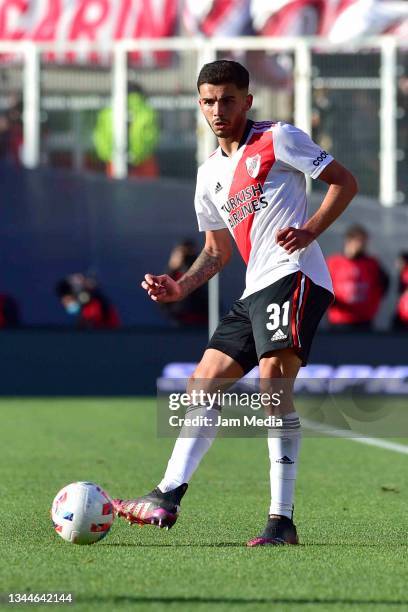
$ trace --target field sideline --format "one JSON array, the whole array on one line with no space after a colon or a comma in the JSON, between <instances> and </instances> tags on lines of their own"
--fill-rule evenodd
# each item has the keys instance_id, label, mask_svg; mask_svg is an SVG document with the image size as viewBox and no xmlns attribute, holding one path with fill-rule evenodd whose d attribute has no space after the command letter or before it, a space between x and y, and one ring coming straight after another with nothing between
<instances>
[{"instance_id":1,"label":"field sideline","mask_svg":"<svg viewBox=\"0 0 408 612\"><path fill-rule=\"evenodd\" d=\"M160 479L174 440L156 437L155 399L0 399L1 490L2 504L1 537L1 592L72 592L76 600L75 610L212 611L319 610L326 612L345 610L408 610L407 578L408 504L407 455L394 451L356 443L346 439L304 437L294 513L302 546L247 549L243 544L263 528L269 503L268 459L265 439L218 439L195 476L184 502L181 516L175 527L168 532L148 527L131 527L118 519L105 540L89 548L67 544L54 533L48 512L54 495L64 485L76 480L92 480L102 485L113 496L133 496L149 491ZM405 445L407 440L394 440Z\"/></svg>"}]
</instances>

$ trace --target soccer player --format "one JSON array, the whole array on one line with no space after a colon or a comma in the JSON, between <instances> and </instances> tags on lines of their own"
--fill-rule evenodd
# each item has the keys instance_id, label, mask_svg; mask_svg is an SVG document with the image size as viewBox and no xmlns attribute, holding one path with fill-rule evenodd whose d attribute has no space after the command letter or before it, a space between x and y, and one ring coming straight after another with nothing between
<instances>
[{"instance_id":1,"label":"soccer player","mask_svg":"<svg viewBox=\"0 0 408 612\"><path fill-rule=\"evenodd\" d=\"M333 298L331 278L316 239L342 213L357 192L356 182L351 173L318 146L303 132L290 124L270 121L256 122L246 119L254 98L249 92L249 73L237 62L222 60L203 65L197 81L201 111L218 140L219 147L198 170L195 206L200 230L205 232L204 248L188 271L176 282L166 275L146 274L142 286L154 302L169 302L181 300L220 271L231 257L231 235L247 265L245 292L222 320L211 339L189 383L188 391L195 388L218 389L220 379L237 380L259 363L261 383L272 388L277 379L289 380L291 388L301 366L306 364L312 340L319 322ZM169 528L175 523L190 479L216 437L219 409L200 404L188 406L188 417L207 416L192 438L181 430L162 480L150 494L131 500L114 500L115 512L132 523L151 524ZM293 522L294 492L301 435L300 423L289 392L278 410L283 426L268 433L271 498L266 527L260 536L248 541L249 546L299 543L296 528ZM329 187L319 209L307 220L306 176L323 180Z\"/></svg>"}]
</instances>

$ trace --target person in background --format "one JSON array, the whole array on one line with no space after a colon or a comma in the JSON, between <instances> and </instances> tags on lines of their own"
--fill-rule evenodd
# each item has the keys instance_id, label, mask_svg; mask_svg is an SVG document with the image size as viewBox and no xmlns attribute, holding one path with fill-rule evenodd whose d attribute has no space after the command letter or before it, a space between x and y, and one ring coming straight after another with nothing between
<instances>
[{"instance_id":1,"label":"person in background","mask_svg":"<svg viewBox=\"0 0 408 612\"><path fill-rule=\"evenodd\" d=\"M388 289L389 283L389 277L377 259L366 252L369 237L367 231L359 225L352 225L345 234L343 253L335 254L326 259L332 279L335 296L335 300L328 310L328 319L332 329L340 331L357 330L366 330L371 329L373 321L379 308L380 304Z\"/></svg>"},{"instance_id":2,"label":"person in background","mask_svg":"<svg viewBox=\"0 0 408 612\"><path fill-rule=\"evenodd\" d=\"M159 125L156 111L152 108L138 85L130 84L128 90L127 104L128 108L128 176L156 177L159 173L158 165L154 154L159 138ZM113 137L113 123L112 108L108 107L100 111L97 117L96 126L93 133L93 141L98 158L106 164L106 174L112 177Z\"/></svg>"},{"instance_id":3,"label":"person in background","mask_svg":"<svg viewBox=\"0 0 408 612\"><path fill-rule=\"evenodd\" d=\"M23 134L23 102L20 96L16 95L10 100L9 107L5 111L0 114L0 158L18 167L21 166L22 160Z\"/></svg>"},{"instance_id":4,"label":"person in background","mask_svg":"<svg viewBox=\"0 0 408 612\"><path fill-rule=\"evenodd\" d=\"M183 301L179 302L174 302L159 304L162 310L177 326L204 326L208 324L208 292L206 286L202 286ZM190 239L186 239L175 246L171 251L166 272L172 279L178 281L191 266L199 254L195 242Z\"/></svg>"},{"instance_id":5,"label":"person in background","mask_svg":"<svg viewBox=\"0 0 408 612\"><path fill-rule=\"evenodd\" d=\"M398 279L398 297L393 322L393 329L408 331L408 252L401 252L398 257L396 263L399 274Z\"/></svg>"},{"instance_id":6,"label":"person in background","mask_svg":"<svg viewBox=\"0 0 408 612\"><path fill-rule=\"evenodd\" d=\"M15 299L9 295L0 292L0 329L6 329L15 328L20 326L20 316L18 307L17 303Z\"/></svg>"},{"instance_id":7,"label":"person in background","mask_svg":"<svg viewBox=\"0 0 408 612\"><path fill-rule=\"evenodd\" d=\"M82 274L72 274L58 282L56 286L56 294L65 310L70 315L76 317L76 324L78 328L85 329L115 329L120 327L120 320L117 310L100 290L95 280Z\"/></svg>"}]
</instances>

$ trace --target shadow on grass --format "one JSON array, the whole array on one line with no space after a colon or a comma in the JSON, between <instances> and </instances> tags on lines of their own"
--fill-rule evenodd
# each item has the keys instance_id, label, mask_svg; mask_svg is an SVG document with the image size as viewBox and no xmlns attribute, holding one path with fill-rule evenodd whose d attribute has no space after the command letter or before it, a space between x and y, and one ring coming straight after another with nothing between
<instances>
[{"instance_id":1,"label":"shadow on grass","mask_svg":"<svg viewBox=\"0 0 408 612\"><path fill-rule=\"evenodd\" d=\"M229 542L207 543L171 543L139 542L105 542L102 546L140 548L140 547L153 548L176 548L180 547L193 548L247 548L245 542ZM362 543L355 542L351 543L343 542L315 542L301 543L294 547L285 545L285 549L291 548L300 549L318 547L371 548L386 548L401 547L406 548L407 544L400 541L398 542L374 543L360 542ZM261 548L275 548L268 545ZM281 545L279 548L283 548Z\"/></svg>"},{"instance_id":2,"label":"shadow on grass","mask_svg":"<svg viewBox=\"0 0 408 612\"><path fill-rule=\"evenodd\" d=\"M173 548L177 547L196 548L212 548L235 547L243 547L246 545L243 543L232 542L212 543L156 543L136 542L132 543L128 542L123 543L117 542L106 542L103 546L124 547L131 547L162 548Z\"/></svg>"},{"instance_id":3,"label":"shadow on grass","mask_svg":"<svg viewBox=\"0 0 408 612\"><path fill-rule=\"evenodd\" d=\"M408 605L408 600L383 600L343 598L268 598L227 598L217 597L213 598L207 597L165 597L125 596L99 597L77 597L74 603L97 603L104 604L109 603L113 606L129 604L171 604L175 603L190 606L193 604L229 604L232 606L237 606L242 605L246 606L263 604L267 605L276 604L309 605L313 604L324 608L331 605L349 605L386 606L397 606Z\"/></svg>"}]
</instances>

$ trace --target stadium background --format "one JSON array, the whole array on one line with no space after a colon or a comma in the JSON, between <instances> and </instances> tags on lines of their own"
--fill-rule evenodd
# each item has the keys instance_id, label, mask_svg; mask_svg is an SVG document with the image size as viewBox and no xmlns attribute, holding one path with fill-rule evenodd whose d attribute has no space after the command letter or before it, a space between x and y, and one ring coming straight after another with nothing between
<instances>
[{"instance_id":1,"label":"stadium background","mask_svg":"<svg viewBox=\"0 0 408 612\"><path fill-rule=\"evenodd\" d=\"M363 223L371 235L370 251L379 257L394 281L375 323L377 331L364 340L354 334L330 352L324 330L315 342L314 362L347 363L353 353L355 363L404 364L402 339L388 331L396 298L395 256L407 246L407 46L402 43L407 21L403 15L373 18L375 6L360 16L360 32L351 31L346 12L359 2L284 2L274 9L267 3L232 1L204 3L165 1L131 5L106 1L65 2L57 10L52 3L29 2L27 6L0 1L0 108L4 114L21 103L22 138L13 154L4 150L0 165L2 192L2 257L0 263L1 291L13 296L21 307L21 329L2 332L1 353L3 376L0 388L2 394L98 393L100 376L106 366L106 355L114 353L111 392L154 392L154 380L165 367L169 345L173 361L197 360L206 337L205 331L175 329L138 286L145 271L164 271L170 250L179 240L190 236L200 244L192 204L196 167L215 146L197 112L195 80L199 64L218 57L234 57L249 65L255 97L254 119L272 118L294 122L356 174L361 192L345 215L319 241L326 255L341 249L343 231L351 222ZM94 274L119 310L124 328L105 334L111 351L101 351L101 334L75 330L54 295L55 281L67 274L78 271ZM127 177L126 87L140 86L158 117L159 138L155 153L158 170L156 178ZM93 135L99 112L113 103L115 126L112 165L114 179L107 177L95 150ZM221 312L242 292L244 267L236 254L231 265L221 274L219 284ZM317 181L310 188L311 209L320 202L322 185ZM146 342L156 348L148 360L145 351ZM50 386L49 365L56 371ZM144 370L147 376L134 376ZM382 356L377 358L379 342Z\"/></svg>"},{"instance_id":2,"label":"stadium background","mask_svg":"<svg viewBox=\"0 0 408 612\"><path fill-rule=\"evenodd\" d=\"M143 610L265 611L406 610L407 498L406 462L408 451L406 420L407 334L389 330L397 291L395 256L407 248L407 1L369 0L0 0L0 292L14 296L21 309L22 326L0 332L0 423L2 517L0 604L6 601L5 592L73 592L76 610ZM69 545L54 534L49 515L50 502L61 487L74 480L94 480L114 496L132 497L149 490L161 478L174 438L158 437L155 383L169 363L193 363L199 358L208 336L206 329L174 328L138 286L145 271L161 272L175 243L189 236L200 242L192 204L196 166L215 145L197 113L195 79L199 65L216 57L234 57L249 65L256 102L254 117L284 119L301 126L357 175L361 192L347 211L319 241L327 255L341 248L343 232L351 222L362 223L371 234L370 251L380 258L393 280L372 333L332 334L323 326L316 340L303 389L311 382L312 394L298 393L296 407L302 419L304 435L295 513L302 546L247 548L243 544L263 526L269 491L266 443L261 439L219 438L195 475L176 527L169 532L131 529L119 519L102 543L88 548ZM109 331L78 331L55 297L55 282L65 275L76 271L95 274L122 316L123 328ZM126 85L142 87L150 105L158 114L159 138L155 152L158 174L154 177L134 177L128 163ZM94 148L93 135L100 111L114 104L115 140L110 179ZM243 290L243 266L238 254L219 278L221 312ZM328 416L335 428L352 423L365 437L353 437L356 431L325 430L323 436L306 422ZM320 384L335 375L344 393L334 398L315 394ZM311 210L319 204L322 184L309 185ZM15 114L12 147L4 138L9 113ZM167 375L184 377L189 367L172 366ZM383 427L389 414L393 433L385 437ZM376 393L360 396L365 381ZM357 376L356 394L347 386Z\"/></svg>"}]
</instances>

